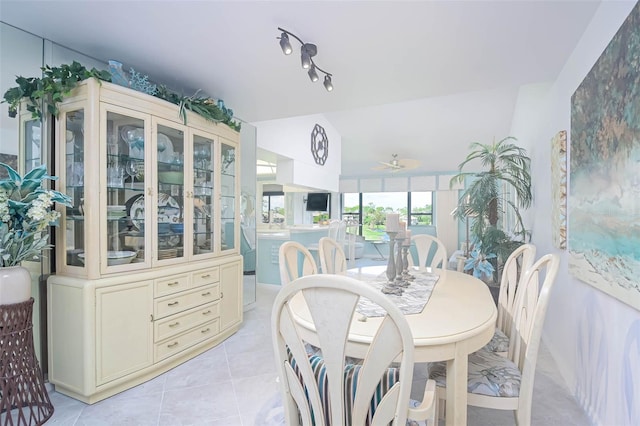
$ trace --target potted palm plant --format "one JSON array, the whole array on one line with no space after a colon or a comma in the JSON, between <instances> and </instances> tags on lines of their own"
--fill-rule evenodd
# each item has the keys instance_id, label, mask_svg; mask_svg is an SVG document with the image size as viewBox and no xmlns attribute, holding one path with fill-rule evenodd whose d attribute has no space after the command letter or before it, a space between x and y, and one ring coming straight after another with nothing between
<instances>
[{"instance_id":1,"label":"potted palm plant","mask_svg":"<svg viewBox=\"0 0 640 426\"><path fill-rule=\"evenodd\" d=\"M467 184L460 197L457 209L453 213L456 218L470 222L470 238L475 250L474 262L466 261L466 268L473 271L476 276L486 276L491 274L494 282L499 282L499 267L518 246L528 241L530 234L524 225L520 210L529 208L532 202L530 160L525 150L514 143L516 139L510 136L496 142L485 144L475 142L470 145L470 151L466 158L458 165L459 173L450 179L450 185L459 184ZM516 225L511 229L506 230L500 221L508 211L513 213ZM473 163L479 161L484 170L478 171L464 171Z\"/></svg>"}]
</instances>

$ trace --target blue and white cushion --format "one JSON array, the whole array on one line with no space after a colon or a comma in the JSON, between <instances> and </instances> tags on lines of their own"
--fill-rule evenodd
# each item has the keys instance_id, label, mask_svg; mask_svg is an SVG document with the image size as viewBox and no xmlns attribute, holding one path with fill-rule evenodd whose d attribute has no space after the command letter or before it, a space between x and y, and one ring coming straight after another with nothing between
<instances>
[{"instance_id":1,"label":"blue and white cushion","mask_svg":"<svg viewBox=\"0 0 640 426\"><path fill-rule=\"evenodd\" d=\"M483 348L469 355L468 360L468 392L470 393L498 397L518 397L519 395L521 380L521 373L516 364L507 358ZM434 379L439 387L446 387L446 362L438 362L428 364L428 375L430 379Z\"/></svg>"},{"instance_id":2,"label":"blue and white cushion","mask_svg":"<svg viewBox=\"0 0 640 426\"><path fill-rule=\"evenodd\" d=\"M509 338L503 331L498 328L496 328L495 332L491 340L483 349L492 352L501 352L506 353L509 349L509 342L510 342Z\"/></svg>"}]
</instances>

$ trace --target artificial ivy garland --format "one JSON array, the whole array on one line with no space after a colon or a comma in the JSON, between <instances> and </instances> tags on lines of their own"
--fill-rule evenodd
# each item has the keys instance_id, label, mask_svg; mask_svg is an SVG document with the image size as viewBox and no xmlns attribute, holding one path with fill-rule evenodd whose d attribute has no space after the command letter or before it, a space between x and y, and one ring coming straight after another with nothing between
<instances>
[{"instance_id":1,"label":"artificial ivy garland","mask_svg":"<svg viewBox=\"0 0 640 426\"><path fill-rule=\"evenodd\" d=\"M64 64L59 67L42 66L43 75L40 79L36 77L26 78L19 75L16 79L17 87L12 87L5 92L3 103L9 103L9 117L15 117L17 113L20 102L23 98L27 99L27 110L31 112L34 118L41 119L43 106L51 114L57 118L58 112L57 104L75 88L79 82L92 77L102 81L112 82L112 76L109 71L93 68L89 70L76 61L70 65ZM164 86L159 86L153 95L179 106L179 113L183 120L184 124L187 124L186 110L190 110L210 121L217 122L223 122L236 131L240 131L242 125L233 119L233 111L225 107L223 101L210 98L197 96L199 91L192 96L181 96L169 90Z\"/></svg>"}]
</instances>

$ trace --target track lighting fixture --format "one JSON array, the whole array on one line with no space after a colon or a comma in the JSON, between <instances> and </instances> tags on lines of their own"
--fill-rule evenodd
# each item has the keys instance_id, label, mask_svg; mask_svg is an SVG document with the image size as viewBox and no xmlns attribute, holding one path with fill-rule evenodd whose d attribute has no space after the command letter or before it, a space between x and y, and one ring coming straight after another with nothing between
<instances>
[{"instance_id":1,"label":"track lighting fixture","mask_svg":"<svg viewBox=\"0 0 640 426\"><path fill-rule=\"evenodd\" d=\"M333 91L332 78L331 80L332 74L325 71L317 66L312 58L317 55L317 46L313 44L304 42L294 34L279 27L278 28L281 33L279 40L280 47L285 55L288 55L292 53L292 48L289 37L290 36L299 41L301 45L301 64L303 69L308 69L308 75L312 82L315 82L319 80L318 71L324 74L324 86L327 91Z\"/></svg>"}]
</instances>

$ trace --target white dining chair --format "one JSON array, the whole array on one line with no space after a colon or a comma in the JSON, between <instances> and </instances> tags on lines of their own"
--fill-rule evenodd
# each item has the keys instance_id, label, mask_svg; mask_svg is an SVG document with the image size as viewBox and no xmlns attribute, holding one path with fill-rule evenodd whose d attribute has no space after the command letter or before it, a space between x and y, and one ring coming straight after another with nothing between
<instances>
[{"instance_id":1,"label":"white dining chair","mask_svg":"<svg viewBox=\"0 0 640 426\"><path fill-rule=\"evenodd\" d=\"M496 325L496 331L492 339L485 347L488 350L507 356L509 347L510 335L514 318L514 314L516 296L519 285L526 272L534 262L536 254L536 247L531 244L523 244L513 251L505 263L503 268L502 273L497 304L498 314Z\"/></svg>"},{"instance_id":2,"label":"white dining chair","mask_svg":"<svg viewBox=\"0 0 640 426\"><path fill-rule=\"evenodd\" d=\"M285 285L302 276L316 274L318 273L317 266L313 256L309 250L301 244L295 241L286 241L279 247L279 266L281 285Z\"/></svg>"},{"instance_id":3,"label":"white dining chair","mask_svg":"<svg viewBox=\"0 0 640 426\"><path fill-rule=\"evenodd\" d=\"M514 319L508 356L504 357L494 352L482 349L469 355L468 374L468 405L503 410L514 410L516 424L522 426L530 426L532 397L536 365L542 330L551 290L556 278L559 266L559 256L554 254L547 254L534 263L526 272L520 285L515 304ZM446 363L440 362L428 364L428 377L437 381L439 400L446 398Z\"/></svg>"},{"instance_id":4,"label":"white dining chair","mask_svg":"<svg viewBox=\"0 0 640 426\"><path fill-rule=\"evenodd\" d=\"M417 267L422 270L428 268L446 268L448 260L446 248L440 239L433 236L425 234L419 234L411 237L411 243L416 247L418 258ZM413 260L413 256L408 256L410 266L416 266Z\"/></svg>"},{"instance_id":5,"label":"white dining chair","mask_svg":"<svg viewBox=\"0 0 640 426\"><path fill-rule=\"evenodd\" d=\"M345 254L342 247L334 240L328 237L324 237L319 240L319 254L321 270L323 274L337 274L346 272L347 268L347 263Z\"/></svg>"},{"instance_id":6,"label":"white dining chair","mask_svg":"<svg viewBox=\"0 0 640 426\"><path fill-rule=\"evenodd\" d=\"M273 305L271 323L274 350L281 384L286 424L318 425L384 425L405 426L408 417L413 420L430 420L430 426L436 424L436 405L435 382L427 381L422 400L411 409L410 398L414 364L414 342L408 323L399 308L383 294L366 284L348 276L320 274L300 278L280 290ZM353 323L359 323L353 316L358 316L357 307L361 296L378 305L386 312L361 364L350 364L347 355L347 342ZM303 298L313 318L313 324L299 324L294 318L290 304L294 298ZM321 354L308 356L306 343L301 337L307 327L313 327Z\"/></svg>"}]
</instances>

